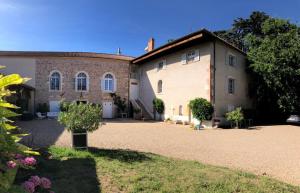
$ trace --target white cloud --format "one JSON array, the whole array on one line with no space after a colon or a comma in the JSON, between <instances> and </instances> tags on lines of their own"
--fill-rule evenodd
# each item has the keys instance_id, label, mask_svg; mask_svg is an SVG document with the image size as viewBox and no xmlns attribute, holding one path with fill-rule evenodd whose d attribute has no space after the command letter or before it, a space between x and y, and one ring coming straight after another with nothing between
<instances>
[{"instance_id":1,"label":"white cloud","mask_svg":"<svg viewBox=\"0 0 300 193\"><path fill-rule=\"evenodd\" d=\"M11 1L0 0L0 11L3 12L13 12L18 10L20 8L16 5L18 4L16 4Z\"/></svg>"}]
</instances>

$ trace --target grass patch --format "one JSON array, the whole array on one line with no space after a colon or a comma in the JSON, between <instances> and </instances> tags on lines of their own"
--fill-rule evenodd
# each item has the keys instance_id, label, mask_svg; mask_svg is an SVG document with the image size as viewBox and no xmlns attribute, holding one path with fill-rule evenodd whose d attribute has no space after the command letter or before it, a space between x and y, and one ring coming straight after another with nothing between
<instances>
[{"instance_id":1,"label":"grass patch","mask_svg":"<svg viewBox=\"0 0 300 193\"><path fill-rule=\"evenodd\" d=\"M39 163L36 170L29 171L22 171L18 173L17 183L22 181L31 175L36 174L50 178L53 183L53 189L58 193L101 193L130 192L134 193L139 192L149 193L153 192L170 193L177 193L181 192L188 193L202 192L209 193L237 193L241 192L246 193L300 193L300 188L266 177L238 171L225 168L206 165L193 161L186 161L168 158L152 154L123 150L114 150L92 149L89 151L77 151L67 148L50 147L49 152L50 155L45 155L39 158Z\"/></svg>"}]
</instances>

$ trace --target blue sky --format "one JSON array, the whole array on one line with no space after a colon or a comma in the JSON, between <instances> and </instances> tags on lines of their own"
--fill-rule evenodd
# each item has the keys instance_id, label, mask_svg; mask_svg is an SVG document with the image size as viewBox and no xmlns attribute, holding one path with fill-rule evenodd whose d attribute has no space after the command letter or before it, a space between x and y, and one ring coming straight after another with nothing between
<instances>
[{"instance_id":1,"label":"blue sky","mask_svg":"<svg viewBox=\"0 0 300 193\"><path fill-rule=\"evenodd\" d=\"M285 18L299 24L300 14L300 0L213 0L209 1L193 0L75 0L0 0L0 50L23 50L46 51L77 51L111 53L116 53L118 47L122 48L122 53L126 55L137 56L144 53L144 49L149 38L154 36L156 43L156 47L166 43L168 39L174 39L201 28L206 28L210 30L215 30L226 29L230 27L234 19L238 17L247 17L252 11L257 10L264 11L270 15L277 17Z\"/></svg>"}]
</instances>

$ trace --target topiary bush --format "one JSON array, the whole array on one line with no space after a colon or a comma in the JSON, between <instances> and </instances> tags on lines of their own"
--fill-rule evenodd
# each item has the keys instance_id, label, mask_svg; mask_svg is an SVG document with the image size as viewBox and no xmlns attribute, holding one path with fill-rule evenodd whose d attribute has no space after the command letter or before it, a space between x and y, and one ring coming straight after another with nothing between
<instances>
[{"instance_id":1,"label":"topiary bush","mask_svg":"<svg viewBox=\"0 0 300 193\"><path fill-rule=\"evenodd\" d=\"M65 125L68 131L76 132L80 131L84 131L91 132L97 130L101 122L102 118L101 119L102 109L100 105L96 105L89 103L86 104L73 102L73 103L68 104L66 111L61 112L58 117L58 121L64 125Z\"/></svg>"},{"instance_id":2,"label":"topiary bush","mask_svg":"<svg viewBox=\"0 0 300 193\"><path fill-rule=\"evenodd\" d=\"M203 120L210 120L214 111L214 109L211 103L207 100L203 98L195 98L189 102L189 107L191 110L193 115L196 119L200 121L200 124L202 124Z\"/></svg>"},{"instance_id":3,"label":"topiary bush","mask_svg":"<svg viewBox=\"0 0 300 193\"><path fill-rule=\"evenodd\" d=\"M244 119L244 115L242 111L242 109L243 108L239 107L234 110L230 112L226 113L226 119L231 122L235 123L235 127L238 128L239 128L241 121L245 120Z\"/></svg>"},{"instance_id":4,"label":"topiary bush","mask_svg":"<svg viewBox=\"0 0 300 193\"><path fill-rule=\"evenodd\" d=\"M162 99L156 98L155 99L154 98L152 102L153 104L154 114L156 114L156 111L160 116L160 120L161 118L161 114L163 114L165 109L164 103Z\"/></svg>"}]
</instances>

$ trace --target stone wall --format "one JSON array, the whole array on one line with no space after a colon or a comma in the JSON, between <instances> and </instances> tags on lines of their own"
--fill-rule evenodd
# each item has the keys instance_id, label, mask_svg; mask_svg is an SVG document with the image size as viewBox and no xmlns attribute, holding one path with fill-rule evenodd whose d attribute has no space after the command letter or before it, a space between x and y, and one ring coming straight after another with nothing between
<instances>
[{"instance_id":1,"label":"stone wall","mask_svg":"<svg viewBox=\"0 0 300 193\"><path fill-rule=\"evenodd\" d=\"M112 101L109 93L103 93L101 90L101 79L105 73L110 72L116 77L117 85L116 94L124 98L128 99L129 91L129 61L113 59L95 58L71 57L41 57L36 59L36 101L35 99L36 106L40 103L49 103L49 101L58 101L64 98L66 101L85 100L89 102L101 104L104 101ZM79 71L83 71L87 73L89 77L89 88L88 92L77 92L75 89L75 76ZM60 72L62 76L62 85L60 91L50 91L49 86L49 79L50 73L55 70Z\"/></svg>"}]
</instances>

